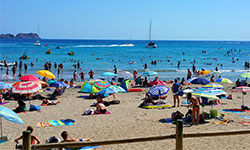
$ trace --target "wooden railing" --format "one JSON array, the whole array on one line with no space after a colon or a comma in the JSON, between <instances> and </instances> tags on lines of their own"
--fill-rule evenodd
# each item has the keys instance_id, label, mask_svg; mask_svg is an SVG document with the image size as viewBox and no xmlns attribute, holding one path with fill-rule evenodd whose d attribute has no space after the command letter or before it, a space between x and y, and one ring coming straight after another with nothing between
<instances>
[{"instance_id":1,"label":"wooden railing","mask_svg":"<svg viewBox=\"0 0 250 150\"><path fill-rule=\"evenodd\" d=\"M183 138L205 137L218 136L238 135L243 134L250 134L250 130L239 130L235 131L219 132L198 133L191 133L183 134L183 124L182 120L178 120L176 124L176 134L161 136L146 137L138 138L125 139L115 140L95 141L85 142L73 142L55 143L41 144L35 145L31 145L31 141L30 132L28 131L24 131L23 134L23 146L21 146L17 147L23 150L34 150L41 149L62 148L73 148L89 146L94 146L98 145L99 146L103 145L122 144L129 143L142 142L153 141L171 139L176 139L176 150L183 150Z\"/></svg>"}]
</instances>

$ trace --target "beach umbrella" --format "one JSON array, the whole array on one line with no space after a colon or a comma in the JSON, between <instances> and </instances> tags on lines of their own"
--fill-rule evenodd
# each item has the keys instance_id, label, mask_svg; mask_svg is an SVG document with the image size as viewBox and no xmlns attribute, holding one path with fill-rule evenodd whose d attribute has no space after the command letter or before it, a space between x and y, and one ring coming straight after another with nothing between
<instances>
[{"instance_id":1,"label":"beach umbrella","mask_svg":"<svg viewBox=\"0 0 250 150\"><path fill-rule=\"evenodd\" d=\"M216 83L210 83L205 85L204 84L203 88L215 88L213 89L221 88L225 88L221 85Z\"/></svg>"},{"instance_id":2,"label":"beach umbrella","mask_svg":"<svg viewBox=\"0 0 250 150\"><path fill-rule=\"evenodd\" d=\"M193 92L196 93L202 94L213 95L225 95L228 94L224 91L219 89L211 89L207 90L209 89L203 90L203 88L199 88L201 89L197 89L197 90Z\"/></svg>"},{"instance_id":3,"label":"beach umbrella","mask_svg":"<svg viewBox=\"0 0 250 150\"><path fill-rule=\"evenodd\" d=\"M98 94L105 95L107 95L117 93L117 92L112 89L108 87L103 89L99 92L98 93Z\"/></svg>"},{"instance_id":4,"label":"beach umbrella","mask_svg":"<svg viewBox=\"0 0 250 150\"><path fill-rule=\"evenodd\" d=\"M191 89L187 89L183 90L183 93L191 93L195 92Z\"/></svg>"},{"instance_id":5,"label":"beach umbrella","mask_svg":"<svg viewBox=\"0 0 250 150\"><path fill-rule=\"evenodd\" d=\"M218 78L218 80L217 78L215 82L226 83L233 83L230 79L226 78Z\"/></svg>"},{"instance_id":6,"label":"beach umbrella","mask_svg":"<svg viewBox=\"0 0 250 150\"><path fill-rule=\"evenodd\" d=\"M140 76L147 76L145 77L157 75L158 73L154 71L145 71L147 72L142 72L144 73Z\"/></svg>"},{"instance_id":7,"label":"beach umbrella","mask_svg":"<svg viewBox=\"0 0 250 150\"><path fill-rule=\"evenodd\" d=\"M85 81L81 87L80 92L85 93L96 93L100 92L100 89L97 88L93 85L89 83L87 82L89 81Z\"/></svg>"},{"instance_id":8,"label":"beach umbrella","mask_svg":"<svg viewBox=\"0 0 250 150\"><path fill-rule=\"evenodd\" d=\"M49 84L45 82L40 80L40 81L37 82L40 83L42 86L42 88L45 88L49 86Z\"/></svg>"},{"instance_id":9,"label":"beach umbrella","mask_svg":"<svg viewBox=\"0 0 250 150\"><path fill-rule=\"evenodd\" d=\"M50 85L51 84L57 81L55 80L48 80L46 83Z\"/></svg>"},{"instance_id":10,"label":"beach umbrella","mask_svg":"<svg viewBox=\"0 0 250 150\"><path fill-rule=\"evenodd\" d=\"M105 72L99 75L102 76L117 76L117 74L115 74L112 72Z\"/></svg>"},{"instance_id":11,"label":"beach umbrella","mask_svg":"<svg viewBox=\"0 0 250 150\"><path fill-rule=\"evenodd\" d=\"M189 83L196 84L200 84L204 85L209 83L209 81L207 79L203 78L196 78L190 81L192 82Z\"/></svg>"},{"instance_id":12,"label":"beach umbrella","mask_svg":"<svg viewBox=\"0 0 250 150\"><path fill-rule=\"evenodd\" d=\"M112 86L107 87L112 89L117 93L125 93L127 91L122 88L122 87L114 85L110 85Z\"/></svg>"},{"instance_id":13,"label":"beach umbrella","mask_svg":"<svg viewBox=\"0 0 250 150\"><path fill-rule=\"evenodd\" d=\"M99 81L97 82L96 83L95 81L94 86L99 89L103 89L110 86L111 84L109 82Z\"/></svg>"},{"instance_id":14,"label":"beach umbrella","mask_svg":"<svg viewBox=\"0 0 250 150\"><path fill-rule=\"evenodd\" d=\"M0 80L13 80L15 78L9 75L4 74L0 76Z\"/></svg>"},{"instance_id":15,"label":"beach umbrella","mask_svg":"<svg viewBox=\"0 0 250 150\"><path fill-rule=\"evenodd\" d=\"M127 71L122 71L124 72L120 72L119 71L118 76L123 77L126 79L130 79L133 78L133 74Z\"/></svg>"},{"instance_id":16,"label":"beach umbrella","mask_svg":"<svg viewBox=\"0 0 250 150\"><path fill-rule=\"evenodd\" d=\"M215 100L219 100L220 99L216 96L211 94L212 95L208 94L198 93L193 92L192 95L200 98L203 97L205 97L209 99Z\"/></svg>"},{"instance_id":17,"label":"beach umbrella","mask_svg":"<svg viewBox=\"0 0 250 150\"><path fill-rule=\"evenodd\" d=\"M12 88L12 84L8 83L0 83L0 89L11 89Z\"/></svg>"},{"instance_id":18,"label":"beach umbrella","mask_svg":"<svg viewBox=\"0 0 250 150\"><path fill-rule=\"evenodd\" d=\"M168 84L166 82L159 80L155 81L151 81L153 82L149 83L149 86L158 85L162 85L166 86Z\"/></svg>"},{"instance_id":19,"label":"beach umbrella","mask_svg":"<svg viewBox=\"0 0 250 150\"><path fill-rule=\"evenodd\" d=\"M63 83L65 82L56 81L58 82L54 82L49 85L49 86L54 87L67 87L67 84Z\"/></svg>"},{"instance_id":20,"label":"beach umbrella","mask_svg":"<svg viewBox=\"0 0 250 150\"><path fill-rule=\"evenodd\" d=\"M240 87L237 87L231 91L234 92L242 92L242 104L244 104L244 93L249 92L250 92L250 88L246 86L238 86Z\"/></svg>"},{"instance_id":21,"label":"beach umbrella","mask_svg":"<svg viewBox=\"0 0 250 150\"><path fill-rule=\"evenodd\" d=\"M156 85L152 87L151 87L148 92L150 95L155 96L161 96L168 93L169 89L169 88L163 85Z\"/></svg>"},{"instance_id":22,"label":"beach umbrella","mask_svg":"<svg viewBox=\"0 0 250 150\"><path fill-rule=\"evenodd\" d=\"M41 71L37 71L36 73L46 78L53 79L57 78L54 76L54 74L47 70L39 70Z\"/></svg>"},{"instance_id":23,"label":"beach umbrella","mask_svg":"<svg viewBox=\"0 0 250 150\"><path fill-rule=\"evenodd\" d=\"M40 90L41 88L41 84L37 82L29 81L25 82L22 82L14 86L13 87L12 91L14 92L12 93L25 94L29 94L34 93Z\"/></svg>"},{"instance_id":24,"label":"beach umbrella","mask_svg":"<svg viewBox=\"0 0 250 150\"><path fill-rule=\"evenodd\" d=\"M1 118L0 120L1 124L0 122L1 128L1 138L2 136L2 117L7 120L11 122L19 124L23 124L23 122L21 118L13 111L8 108L1 106L0 107L0 118Z\"/></svg>"},{"instance_id":25,"label":"beach umbrella","mask_svg":"<svg viewBox=\"0 0 250 150\"><path fill-rule=\"evenodd\" d=\"M40 79L33 75L25 75L25 76L18 78L22 81L40 81Z\"/></svg>"},{"instance_id":26,"label":"beach umbrella","mask_svg":"<svg viewBox=\"0 0 250 150\"><path fill-rule=\"evenodd\" d=\"M246 73L242 73L240 76L244 78L250 78L250 72L244 72Z\"/></svg>"}]
</instances>

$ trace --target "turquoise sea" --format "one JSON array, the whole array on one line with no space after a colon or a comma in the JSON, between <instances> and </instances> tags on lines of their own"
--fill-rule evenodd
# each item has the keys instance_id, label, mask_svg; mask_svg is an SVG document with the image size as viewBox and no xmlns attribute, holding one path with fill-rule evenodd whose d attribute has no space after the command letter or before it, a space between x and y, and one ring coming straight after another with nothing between
<instances>
[{"instance_id":1,"label":"turquoise sea","mask_svg":"<svg viewBox=\"0 0 250 150\"><path fill-rule=\"evenodd\" d=\"M24 74L33 74L39 76L34 72L44 68L43 66L45 62L50 61L54 64L54 62L58 63L63 63L64 67L64 71L60 74L60 78L64 78L68 80L72 78L74 69L73 65L80 59L82 70L87 74L92 68L95 73L94 78L99 78L101 73L113 70L113 65L116 65L119 72L124 70L132 72L136 68L140 75L144 70L144 64L148 63L148 69L158 72L160 78L164 80L173 79L177 77L186 77L187 71L188 68L192 70L192 64L195 58L196 64L195 62L196 69L201 70L202 67L206 70L214 70L216 66L222 72L222 76L233 80L234 81L238 78L240 78L240 74L246 71L244 67L244 62L250 60L250 42L242 41L155 41L159 48L151 49L144 48L148 41L137 40L133 41L119 40L68 40L46 39L40 40L41 46L34 46L35 40L0 40L0 47L1 61L6 60L9 62L19 61L19 58L24 52L31 58L22 62L29 64L27 73L21 73ZM67 54L70 50L74 51L75 55L71 56ZM134 43L134 47L126 46L126 43L130 43ZM53 53L51 54L44 54L49 48ZM151 65L152 60L157 60L157 65ZM2 74L6 73L6 68L2 67L3 68L0 72ZM52 67L52 72L57 76L57 70ZM29 66L32 60L34 63L34 67ZM180 61L180 67L177 68L178 61ZM63 47L60 49L56 49L57 46ZM231 63L233 58L236 63ZM206 54L202 54L202 51L206 51ZM128 63L134 61L133 65ZM227 51L231 52L227 56ZM79 68L76 73L80 73ZM220 64L224 64L221 68ZM20 73L18 69L17 74ZM44 46L46 44L49 46Z\"/></svg>"}]
</instances>

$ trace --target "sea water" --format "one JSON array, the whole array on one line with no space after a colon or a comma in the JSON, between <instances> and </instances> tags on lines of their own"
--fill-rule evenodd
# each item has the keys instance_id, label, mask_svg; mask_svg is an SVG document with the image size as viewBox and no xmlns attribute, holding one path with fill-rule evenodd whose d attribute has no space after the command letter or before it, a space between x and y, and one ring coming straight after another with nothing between
<instances>
[{"instance_id":1,"label":"sea water","mask_svg":"<svg viewBox=\"0 0 250 150\"><path fill-rule=\"evenodd\" d=\"M86 78L88 78L87 74L92 68L95 73L94 78L101 78L100 74L107 71L113 72L113 66L116 65L119 71L128 71L132 73L136 68L139 76L144 70L144 64L147 63L148 69L157 72L161 79L166 80L172 80L177 77L181 78L186 77L188 67L191 71L195 58L196 64L195 62L196 69L200 70L203 68L206 70L214 70L216 66L222 73L222 77L228 78L234 81L240 77L240 74L246 71L244 67L244 62L250 60L250 42L242 41L155 41L158 46L158 48L149 49L145 47L147 41L138 40L132 41L134 46L125 45L132 42L125 40L66 40L44 39L40 40L41 46L34 46L35 40L0 40L0 47L1 61L6 60L9 62L19 61L19 57L25 52L31 59L21 61L28 64L28 70L26 73L22 69L22 74L33 74L39 77L35 72L44 69L44 63L48 61L52 61L52 72L57 76L57 69L54 69L53 65L56 61L57 64L63 63L64 69L62 73L60 73L60 77L69 80L73 77L73 72L75 69L73 66L79 60L81 65L81 69L76 69L79 74L81 70L85 72ZM6 73L6 67L1 67L4 68L0 71L1 75ZM74 51L75 55L71 56L67 54L71 51L70 50ZM44 54L49 48L52 52L52 54ZM151 64L152 60L157 62L156 66ZM30 66L30 61L34 61L34 67ZM232 50L228 56L226 52L232 49ZM177 65L178 61L180 61L180 65L178 69ZM61 49L56 49L57 45L61 47ZM236 63L231 63L233 58ZM201 52L206 50L206 54ZM12 74L11 69L8 74ZM128 62L135 62L132 64ZM17 74L20 73L18 69ZM152 79L155 77L149 77ZM49 46L44 46L46 44Z\"/></svg>"}]
</instances>

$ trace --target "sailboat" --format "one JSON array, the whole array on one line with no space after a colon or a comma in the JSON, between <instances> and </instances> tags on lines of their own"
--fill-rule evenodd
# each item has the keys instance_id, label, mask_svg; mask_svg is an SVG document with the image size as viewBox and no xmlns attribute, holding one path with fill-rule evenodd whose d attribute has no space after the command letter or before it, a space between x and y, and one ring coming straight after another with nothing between
<instances>
[{"instance_id":1,"label":"sailboat","mask_svg":"<svg viewBox=\"0 0 250 150\"><path fill-rule=\"evenodd\" d=\"M41 44L38 39L34 44L34 46L41 46ZM38 25L38 36L39 34L39 23Z\"/></svg>"},{"instance_id":2,"label":"sailboat","mask_svg":"<svg viewBox=\"0 0 250 150\"><path fill-rule=\"evenodd\" d=\"M158 46L154 43L151 41L151 25L152 19L150 19L149 33L149 43L144 46L147 48L157 48Z\"/></svg>"}]
</instances>

